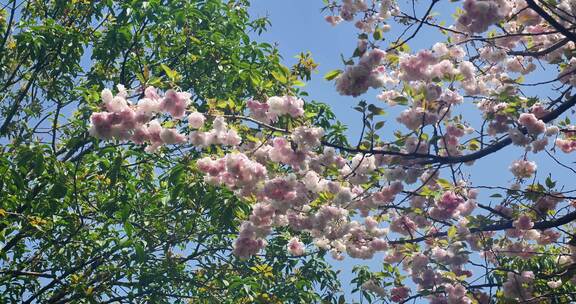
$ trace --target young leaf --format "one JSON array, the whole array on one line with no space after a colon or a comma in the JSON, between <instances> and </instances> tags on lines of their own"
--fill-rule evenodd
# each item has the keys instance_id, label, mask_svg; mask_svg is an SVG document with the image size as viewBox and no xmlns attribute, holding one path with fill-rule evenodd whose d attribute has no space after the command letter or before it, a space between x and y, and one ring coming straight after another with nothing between
<instances>
[{"instance_id":1,"label":"young leaf","mask_svg":"<svg viewBox=\"0 0 576 304\"><path fill-rule=\"evenodd\" d=\"M338 69L337 70L333 70L325 74L324 78L329 81L330 81L338 77L343 71Z\"/></svg>"},{"instance_id":2,"label":"young leaf","mask_svg":"<svg viewBox=\"0 0 576 304\"><path fill-rule=\"evenodd\" d=\"M164 71L170 80L175 81L176 78L178 74L177 72L171 69L166 65L165 64L161 64L161 67Z\"/></svg>"}]
</instances>

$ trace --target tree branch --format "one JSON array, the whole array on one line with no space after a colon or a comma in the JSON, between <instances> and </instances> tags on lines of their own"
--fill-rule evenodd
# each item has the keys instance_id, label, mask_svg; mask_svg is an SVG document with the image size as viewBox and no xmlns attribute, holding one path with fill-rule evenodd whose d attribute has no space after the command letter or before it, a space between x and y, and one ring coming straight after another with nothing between
<instances>
[{"instance_id":1,"label":"tree branch","mask_svg":"<svg viewBox=\"0 0 576 304\"><path fill-rule=\"evenodd\" d=\"M559 218L551 220L538 222L535 223L533 229L542 230L558 227L569 223L576 220L576 210L563 216ZM497 224L488 225L483 227L473 228L470 229L470 233L490 232L495 231L500 231L513 228L513 219L505 222ZM393 245L398 244L416 243L424 241L431 238L435 238L444 237L448 235L447 231L432 234L417 238L390 241L389 244Z\"/></svg>"},{"instance_id":2,"label":"tree branch","mask_svg":"<svg viewBox=\"0 0 576 304\"><path fill-rule=\"evenodd\" d=\"M576 34L573 33L563 26L555 19L550 15L541 7L533 0L526 0L526 2L530 8L540 15L543 19L544 19L553 27L569 39L574 42L576 42Z\"/></svg>"}]
</instances>

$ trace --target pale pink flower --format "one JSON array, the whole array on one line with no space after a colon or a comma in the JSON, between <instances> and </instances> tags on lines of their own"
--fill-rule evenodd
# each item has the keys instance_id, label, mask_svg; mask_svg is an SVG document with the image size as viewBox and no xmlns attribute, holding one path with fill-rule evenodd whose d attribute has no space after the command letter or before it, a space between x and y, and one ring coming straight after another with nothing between
<instances>
[{"instance_id":1,"label":"pale pink flower","mask_svg":"<svg viewBox=\"0 0 576 304\"><path fill-rule=\"evenodd\" d=\"M523 230L528 230L533 228L534 226L534 224L531 219L530 216L526 215L521 215L518 219L513 222L513 226L518 229Z\"/></svg>"},{"instance_id":2,"label":"pale pink flower","mask_svg":"<svg viewBox=\"0 0 576 304\"><path fill-rule=\"evenodd\" d=\"M203 127L206 117L201 113L197 112L192 112L194 113L189 114L188 118L188 122L191 128L198 129Z\"/></svg>"},{"instance_id":3,"label":"pale pink flower","mask_svg":"<svg viewBox=\"0 0 576 304\"><path fill-rule=\"evenodd\" d=\"M287 245L288 252L293 255L296 256L300 256L304 254L305 252L305 248L304 243L300 241L298 237L294 237L289 240L289 241Z\"/></svg>"}]
</instances>

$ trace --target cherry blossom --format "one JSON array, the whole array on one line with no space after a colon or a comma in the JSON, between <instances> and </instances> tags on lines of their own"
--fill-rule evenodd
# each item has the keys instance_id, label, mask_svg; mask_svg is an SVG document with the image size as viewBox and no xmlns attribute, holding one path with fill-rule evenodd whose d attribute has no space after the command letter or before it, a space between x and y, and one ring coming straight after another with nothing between
<instances>
[{"instance_id":1,"label":"cherry blossom","mask_svg":"<svg viewBox=\"0 0 576 304\"><path fill-rule=\"evenodd\" d=\"M102 106L90 116L89 134L99 139L144 145L149 153L169 151L173 145L199 153L194 169L203 174L205 183L226 188L252 205L240 228L232 253L246 260L266 249L277 228L291 232L285 249L290 256L304 256L307 248L329 253L334 259L372 259L382 251L385 263L396 269L382 282L374 278L361 284L362 289L394 303L422 297L432 303L489 303L491 295L521 302L543 294L542 288L558 289L575 282L552 274L547 278L524 267L503 271L502 264L513 260L516 266L543 258L541 253L552 247L555 264L570 265L576 258L576 247L561 243L570 238L561 227L576 218L571 192L557 187L551 175L546 181L535 170L547 171L538 160L549 155L557 164L562 153L576 152L575 128L567 117L576 103L571 85L576 85L575 39L567 28L574 25L576 8L571 1L563 0L555 8L538 6L533 0L465 0L449 25L438 23L432 13L418 17L404 12L400 1L345 0L326 3L326 20L331 26L350 21L360 34L352 40L353 53L335 79L335 90L342 96L359 97L371 89L378 90L376 100L360 102L355 109L361 113L362 138L355 144L336 140L333 126L314 121L318 113L308 112L314 105L305 103L306 94L283 85L278 97L264 90L237 102L237 109L213 107L199 97L175 88L162 92L150 86L136 89L143 97L131 102L127 88L118 85L116 96L109 88L101 91ZM516 158L508 168L514 177L509 185L476 186L465 166L501 150ZM389 28L411 23L416 38L423 27L441 31L447 39L413 51L409 49L410 33L393 40ZM525 79L544 69L557 71L554 80L556 99L527 96ZM479 259L496 280L485 281L502 291L498 295L474 283L482 279L469 265ZM394 113L382 120L378 117L386 107L395 107ZM484 163L495 175L507 169ZM429 13L439 1L431 1ZM180 122L187 114L187 125Z\"/></svg>"}]
</instances>

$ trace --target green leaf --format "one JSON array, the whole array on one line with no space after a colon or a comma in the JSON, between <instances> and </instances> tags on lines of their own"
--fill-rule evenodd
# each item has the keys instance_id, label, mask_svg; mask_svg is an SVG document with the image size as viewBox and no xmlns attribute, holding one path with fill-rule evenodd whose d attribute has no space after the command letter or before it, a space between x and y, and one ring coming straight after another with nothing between
<instances>
[{"instance_id":1,"label":"green leaf","mask_svg":"<svg viewBox=\"0 0 576 304\"><path fill-rule=\"evenodd\" d=\"M371 103L368 107L368 110L375 115L382 115L386 113L383 109L372 104Z\"/></svg>"},{"instance_id":2,"label":"green leaf","mask_svg":"<svg viewBox=\"0 0 576 304\"><path fill-rule=\"evenodd\" d=\"M288 81L286 76L281 73L280 73L276 71L272 71L271 73L274 78L281 83L285 84Z\"/></svg>"},{"instance_id":3,"label":"green leaf","mask_svg":"<svg viewBox=\"0 0 576 304\"><path fill-rule=\"evenodd\" d=\"M292 85L296 86L303 87L306 85L305 83L299 80L294 80L293 82L292 80Z\"/></svg>"},{"instance_id":4,"label":"green leaf","mask_svg":"<svg viewBox=\"0 0 576 304\"><path fill-rule=\"evenodd\" d=\"M171 69L166 65L162 63L161 66L161 67L164 71L170 80L175 81L178 74L177 72Z\"/></svg>"},{"instance_id":5,"label":"green leaf","mask_svg":"<svg viewBox=\"0 0 576 304\"><path fill-rule=\"evenodd\" d=\"M373 34L373 38L378 41L378 40L382 40L383 36L383 32L381 28L376 28L376 29Z\"/></svg>"},{"instance_id":6,"label":"green leaf","mask_svg":"<svg viewBox=\"0 0 576 304\"><path fill-rule=\"evenodd\" d=\"M343 71L338 69L337 70L333 70L325 74L324 79L330 81L338 77Z\"/></svg>"},{"instance_id":7,"label":"green leaf","mask_svg":"<svg viewBox=\"0 0 576 304\"><path fill-rule=\"evenodd\" d=\"M457 233L457 227L455 226L451 226L448 230L447 234L448 238L448 239L453 240Z\"/></svg>"},{"instance_id":8,"label":"green leaf","mask_svg":"<svg viewBox=\"0 0 576 304\"><path fill-rule=\"evenodd\" d=\"M147 256L144 247L141 243L138 242L134 244L135 254L136 260L140 262L145 262L147 258Z\"/></svg>"},{"instance_id":9,"label":"green leaf","mask_svg":"<svg viewBox=\"0 0 576 304\"><path fill-rule=\"evenodd\" d=\"M476 139L471 139L468 145L468 149L472 151L476 151L476 150L480 149L480 142Z\"/></svg>"},{"instance_id":10,"label":"green leaf","mask_svg":"<svg viewBox=\"0 0 576 304\"><path fill-rule=\"evenodd\" d=\"M551 179L551 176L548 176L545 181L546 185L549 189L555 188L556 184L556 182Z\"/></svg>"},{"instance_id":11,"label":"green leaf","mask_svg":"<svg viewBox=\"0 0 576 304\"><path fill-rule=\"evenodd\" d=\"M402 96L398 96L398 97L393 98L393 101L401 105L407 105L408 103L408 99L406 97Z\"/></svg>"},{"instance_id":12,"label":"green leaf","mask_svg":"<svg viewBox=\"0 0 576 304\"><path fill-rule=\"evenodd\" d=\"M434 194L434 192L427 186L423 186L421 189L419 194L426 197L433 196Z\"/></svg>"},{"instance_id":13,"label":"green leaf","mask_svg":"<svg viewBox=\"0 0 576 304\"><path fill-rule=\"evenodd\" d=\"M67 193L68 190L65 184L59 182L59 183L54 184L51 190L51 196L56 199L60 199L64 197Z\"/></svg>"},{"instance_id":14,"label":"green leaf","mask_svg":"<svg viewBox=\"0 0 576 304\"><path fill-rule=\"evenodd\" d=\"M179 11L175 13L175 17L176 23L179 27L182 27L185 23L185 15L183 11Z\"/></svg>"},{"instance_id":15,"label":"green leaf","mask_svg":"<svg viewBox=\"0 0 576 304\"><path fill-rule=\"evenodd\" d=\"M453 185L447 180L446 179L438 178L436 181L441 187L445 189L449 189L452 188Z\"/></svg>"}]
</instances>

